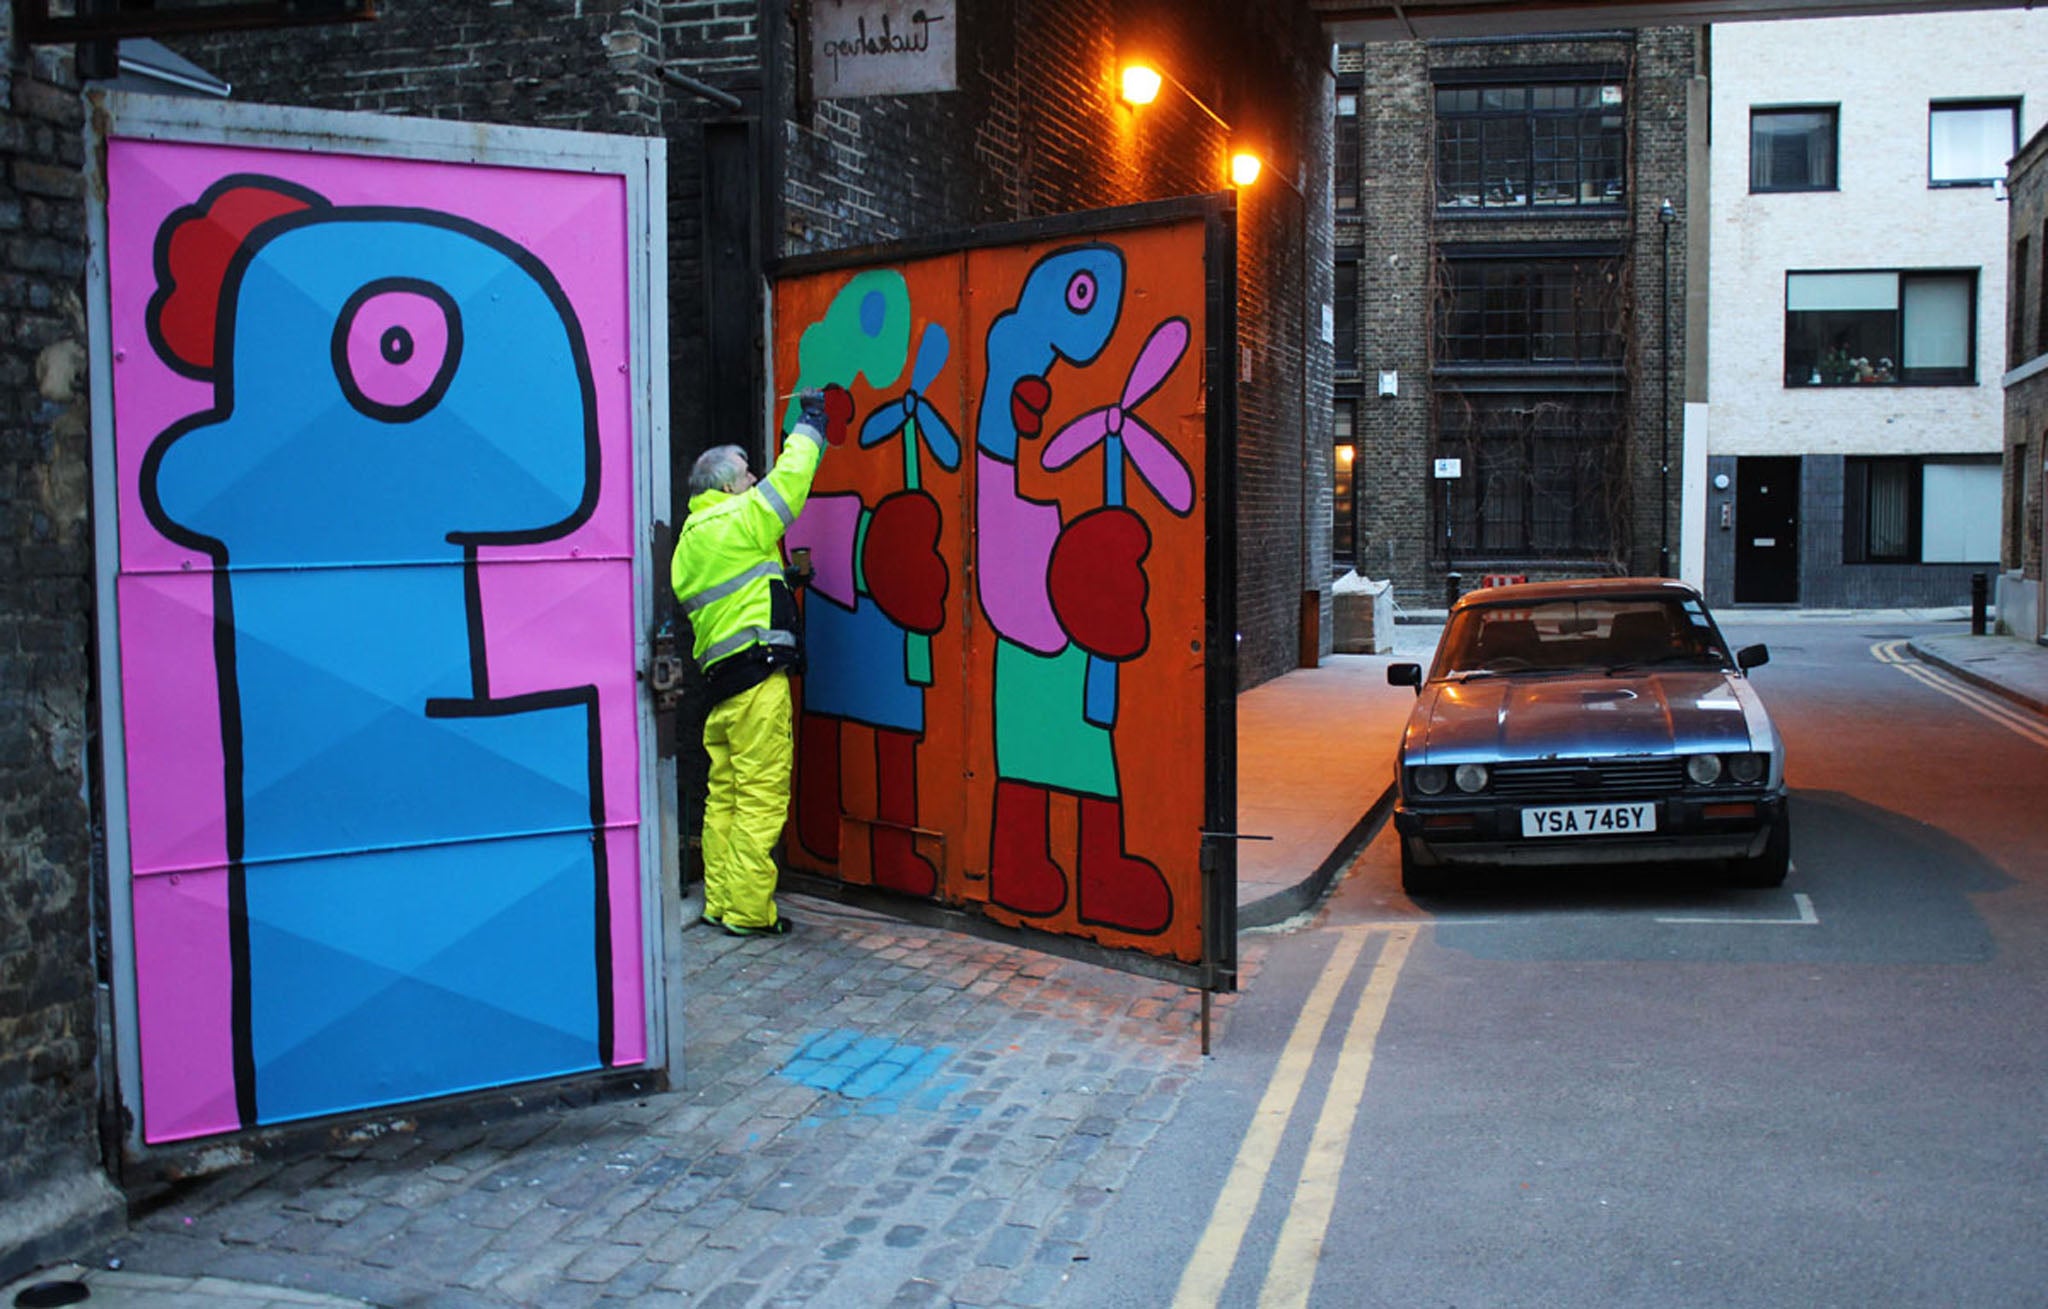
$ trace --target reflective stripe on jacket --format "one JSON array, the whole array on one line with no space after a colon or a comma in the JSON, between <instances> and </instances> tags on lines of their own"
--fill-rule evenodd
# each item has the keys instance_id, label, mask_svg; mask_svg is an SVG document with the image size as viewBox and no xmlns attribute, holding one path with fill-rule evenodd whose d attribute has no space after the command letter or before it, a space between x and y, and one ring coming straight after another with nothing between
<instances>
[{"instance_id":1,"label":"reflective stripe on jacket","mask_svg":"<svg viewBox=\"0 0 2048 1309\"><path fill-rule=\"evenodd\" d=\"M801 422L791 432L767 478L737 496L716 488L697 493L689 502L689 512L680 529L671 567L672 588L693 631L693 653L699 668L709 672L718 662L755 647L788 648L793 659L797 640L793 623L776 613L775 590L784 584L779 542L805 503L823 451L823 436Z\"/></svg>"}]
</instances>

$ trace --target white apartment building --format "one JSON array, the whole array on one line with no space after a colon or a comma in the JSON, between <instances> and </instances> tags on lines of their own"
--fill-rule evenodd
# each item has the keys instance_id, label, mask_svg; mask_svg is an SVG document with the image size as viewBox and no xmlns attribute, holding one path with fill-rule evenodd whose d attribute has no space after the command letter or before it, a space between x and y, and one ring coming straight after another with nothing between
<instances>
[{"instance_id":1,"label":"white apartment building","mask_svg":"<svg viewBox=\"0 0 2048 1309\"><path fill-rule=\"evenodd\" d=\"M2048 14L2002 10L1717 25L1711 28L1706 401L1686 409L1681 571L1719 603L1839 608L1966 604L1971 574L1999 572L2007 262L2006 162L2048 114Z\"/></svg>"}]
</instances>

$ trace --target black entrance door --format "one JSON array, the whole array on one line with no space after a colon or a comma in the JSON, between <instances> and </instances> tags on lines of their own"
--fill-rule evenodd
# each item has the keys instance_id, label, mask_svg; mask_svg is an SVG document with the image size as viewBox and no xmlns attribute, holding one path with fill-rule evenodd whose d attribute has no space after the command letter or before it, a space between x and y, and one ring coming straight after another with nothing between
<instances>
[{"instance_id":1,"label":"black entrance door","mask_svg":"<svg viewBox=\"0 0 2048 1309\"><path fill-rule=\"evenodd\" d=\"M1799 600L1797 515L1799 498L1800 459L1793 457L1741 457L1737 461L1734 599L1737 603L1792 604Z\"/></svg>"}]
</instances>

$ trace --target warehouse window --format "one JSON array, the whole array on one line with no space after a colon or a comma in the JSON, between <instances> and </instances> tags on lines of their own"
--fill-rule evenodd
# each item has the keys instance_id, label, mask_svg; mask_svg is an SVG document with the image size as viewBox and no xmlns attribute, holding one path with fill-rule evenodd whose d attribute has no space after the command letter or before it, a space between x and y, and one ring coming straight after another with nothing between
<instances>
[{"instance_id":1,"label":"warehouse window","mask_svg":"<svg viewBox=\"0 0 2048 1309\"><path fill-rule=\"evenodd\" d=\"M1601 257L1570 259L1452 258L1444 260L1448 294L1441 301L1439 361L1454 364L1552 365L1619 362L1623 352L1622 334L1617 330L1622 310L1618 260Z\"/></svg>"},{"instance_id":2,"label":"warehouse window","mask_svg":"<svg viewBox=\"0 0 2048 1309\"><path fill-rule=\"evenodd\" d=\"M1445 389L1438 394L1436 457L1460 460L1460 477L1447 480L1451 543L1458 556L1512 559L1607 557L1615 551L1615 530L1625 493L1622 467L1624 398L1614 393L1538 392L1480 392ZM1433 539L1444 541L1444 525L1439 517ZM1440 490L1432 512L1444 513Z\"/></svg>"},{"instance_id":3,"label":"warehouse window","mask_svg":"<svg viewBox=\"0 0 2048 1309\"><path fill-rule=\"evenodd\" d=\"M1625 194L1625 127L1624 88L1618 81L1521 85L1449 85L1436 88L1436 190L1438 207L1454 209L1540 209L1621 204Z\"/></svg>"}]
</instances>

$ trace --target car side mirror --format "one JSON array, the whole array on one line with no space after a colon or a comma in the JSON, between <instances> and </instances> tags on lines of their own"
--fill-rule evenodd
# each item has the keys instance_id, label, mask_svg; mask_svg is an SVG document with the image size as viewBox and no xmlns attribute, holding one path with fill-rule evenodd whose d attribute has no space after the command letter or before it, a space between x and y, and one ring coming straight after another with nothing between
<instances>
[{"instance_id":1,"label":"car side mirror","mask_svg":"<svg viewBox=\"0 0 2048 1309\"><path fill-rule=\"evenodd\" d=\"M1769 663L1769 654L1766 644L1755 644L1743 648L1736 653L1736 660L1739 668L1745 671Z\"/></svg>"},{"instance_id":2,"label":"car side mirror","mask_svg":"<svg viewBox=\"0 0 2048 1309\"><path fill-rule=\"evenodd\" d=\"M1419 696L1422 680L1422 670L1418 663L1397 663L1387 666L1386 675L1389 685L1414 687Z\"/></svg>"}]
</instances>

